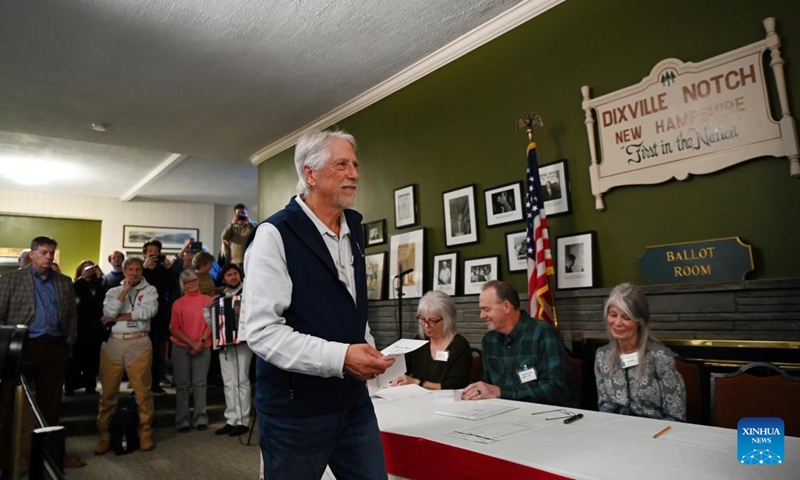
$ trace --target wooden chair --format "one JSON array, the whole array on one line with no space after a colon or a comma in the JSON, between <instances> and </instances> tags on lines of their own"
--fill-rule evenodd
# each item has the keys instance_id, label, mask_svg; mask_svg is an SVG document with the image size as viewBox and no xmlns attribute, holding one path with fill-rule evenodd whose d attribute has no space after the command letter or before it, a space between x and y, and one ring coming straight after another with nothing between
<instances>
[{"instance_id":1,"label":"wooden chair","mask_svg":"<svg viewBox=\"0 0 800 480\"><path fill-rule=\"evenodd\" d=\"M683 378L686 391L686 408L687 422L697 424L705 424L703 414L703 388L702 384L703 372L703 363L691 361L676 356L675 361L676 368Z\"/></svg>"},{"instance_id":2,"label":"wooden chair","mask_svg":"<svg viewBox=\"0 0 800 480\"><path fill-rule=\"evenodd\" d=\"M797 404L800 399L800 378L791 376L775 365L765 362L753 362L732 373L711 373L711 409L712 423L717 426L737 429L738 421L744 417L779 417L784 421L785 435L800 436L800 409Z\"/></svg>"},{"instance_id":3,"label":"wooden chair","mask_svg":"<svg viewBox=\"0 0 800 480\"><path fill-rule=\"evenodd\" d=\"M573 356L572 352L567 349L567 355L571 370L573 379L573 383L578 403L578 408L585 408L583 401L584 373L583 375L583 359Z\"/></svg>"},{"instance_id":4,"label":"wooden chair","mask_svg":"<svg viewBox=\"0 0 800 480\"><path fill-rule=\"evenodd\" d=\"M482 353L480 349L475 348L471 348L472 356L472 362L470 374L470 384L481 380L482 376Z\"/></svg>"}]
</instances>

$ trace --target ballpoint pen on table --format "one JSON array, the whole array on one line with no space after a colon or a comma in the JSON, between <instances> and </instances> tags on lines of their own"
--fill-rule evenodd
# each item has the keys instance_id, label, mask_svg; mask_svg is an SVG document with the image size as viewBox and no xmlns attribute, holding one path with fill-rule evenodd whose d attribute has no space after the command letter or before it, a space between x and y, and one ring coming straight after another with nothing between
<instances>
[{"instance_id":1,"label":"ballpoint pen on table","mask_svg":"<svg viewBox=\"0 0 800 480\"><path fill-rule=\"evenodd\" d=\"M579 414L574 415L571 417L564 420L564 424L569 424L574 422L582 418L583 418L583 414L577 413Z\"/></svg>"}]
</instances>

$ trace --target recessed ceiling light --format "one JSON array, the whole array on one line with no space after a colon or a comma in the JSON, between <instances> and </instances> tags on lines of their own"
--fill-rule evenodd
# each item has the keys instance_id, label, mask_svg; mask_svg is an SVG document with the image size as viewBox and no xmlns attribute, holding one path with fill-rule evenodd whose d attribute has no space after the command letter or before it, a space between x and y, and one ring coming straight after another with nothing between
<instances>
[{"instance_id":1,"label":"recessed ceiling light","mask_svg":"<svg viewBox=\"0 0 800 480\"><path fill-rule=\"evenodd\" d=\"M0 157L0 171L3 176L21 185L29 186L42 185L54 182L56 180L68 183L77 179L84 178L80 167L67 162L27 157Z\"/></svg>"},{"instance_id":2,"label":"recessed ceiling light","mask_svg":"<svg viewBox=\"0 0 800 480\"><path fill-rule=\"evenodd\" d=\"M92 123L92 128L94 131L103 133L108 131L109 126L108 124L98 123Z\"/></svg>"}]
</instances>

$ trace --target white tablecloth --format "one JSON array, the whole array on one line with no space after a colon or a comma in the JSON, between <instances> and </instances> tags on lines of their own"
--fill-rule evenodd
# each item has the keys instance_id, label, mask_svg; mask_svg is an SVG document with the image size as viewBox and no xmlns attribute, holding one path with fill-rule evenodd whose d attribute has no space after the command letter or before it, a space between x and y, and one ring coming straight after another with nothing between
<instances>
[{"instance_id":1,"label":"white tablecloth","mask_svg":"<svg viewBox=\"0 0 800 480\"><path fill-rule=\"evenodd\" d=\"M485 400L490 403L513 404L519 409L477 421L440 416L433 413L437 409L446 408L447 403L436 402L432 393L418 397L392 401L375 399L374 403L381 431L426 439L498 458L575 479L612 480L673 479L690 478L694 480L719 479L800 479L800 438L785 437L785 463L773 466L752 466L739 464L737 460L737 430L632 417L574 409L570 411L583 413L584 418L567 425L559 420L544 420L557 414L530 415L538 411L553 410L553 406L501 400ZM508 422L519 425L530 425L532 429L524 433L488 444L481 444L445 435L450 432L496 422ZM669 424L672 429L657 440L652 436Z\"/></svg>"}]
</instances>

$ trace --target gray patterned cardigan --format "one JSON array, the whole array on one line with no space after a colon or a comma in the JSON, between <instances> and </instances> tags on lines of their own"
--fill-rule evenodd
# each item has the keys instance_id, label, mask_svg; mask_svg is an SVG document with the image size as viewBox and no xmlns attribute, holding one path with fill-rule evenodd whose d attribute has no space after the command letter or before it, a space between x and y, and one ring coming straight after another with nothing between
<instances>
[{"instance_id":1,"label":"gray patterned cardigan","mask_svg":"<svg viewBox=\"0 0 800 480\"><path fill-rule=\"evenodd\" d=\"M668 348L658 342L650 341L647 346L645 370L639 379L637 372L639 367L631 367L624 371L618 361L616 368L611 366L611 345L606 345L597 350L595 362L595 373L598 395L598 409L603 412L686 422L686 394L683 380L676 368L674 360L675 354Z\"/></svg>"}]
</instances>

